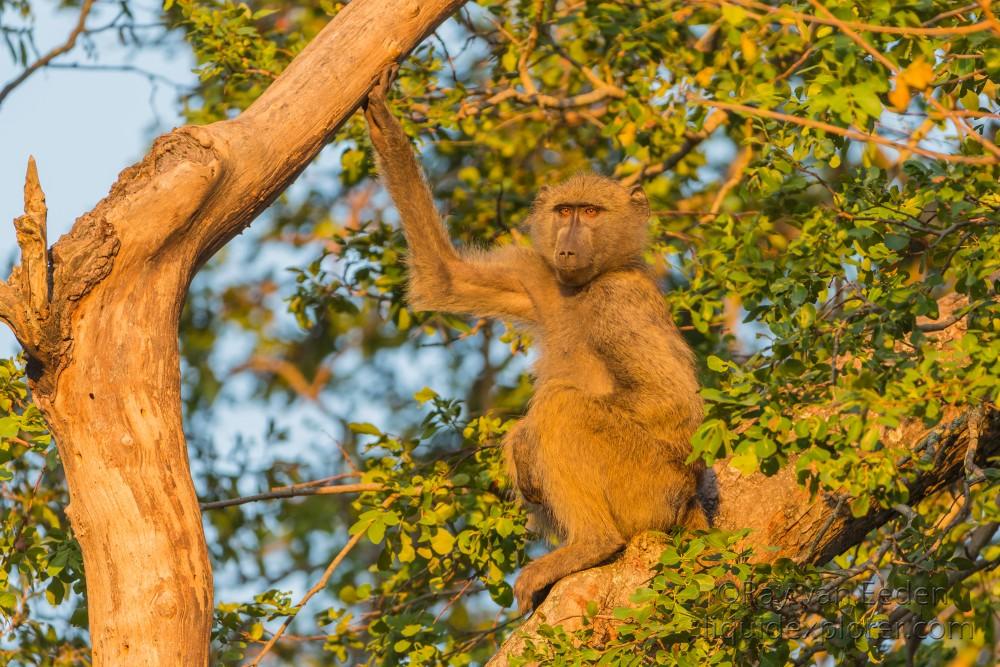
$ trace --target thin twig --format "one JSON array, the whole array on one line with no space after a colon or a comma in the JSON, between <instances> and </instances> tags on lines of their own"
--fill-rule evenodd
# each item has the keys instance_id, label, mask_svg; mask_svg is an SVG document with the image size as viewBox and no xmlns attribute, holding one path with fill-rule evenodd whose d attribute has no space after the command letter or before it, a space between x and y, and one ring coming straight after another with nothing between
<instances>
[{"instance_id":1,"label":"thin twig","mask_svg":"<svg viewBox=\"0 0 1000 667\"><path fill-rule=\"evenodd\" d=\"M727 114L719 111L708 115L701 130L687 135L684 141L677 150L661 162L653 165L645 165L637 171L619 180L623 186L628 187L642 180L671 170L712 134L719 127L727 120Z\"/></svg>"},{"instance_id":2,"label":"thin twig","mask_svg":"<svg viewBox=\"0 0 1000 667\"><path fill-rule=\"evenodd\" d=\"M856 31L911 36L954 36L988 31L990 26L988 21L967 25L937 28L923 27L889 26L850 21L841 22ZM730 2L745 8L749 7L784 17L797 19L810 23L835 26L834 22L826 18L794 11L790 9L785 5L780 8L751 0L701 0L707 4L719 6Z\"/></svg>"},{"instance_id":3,"label":"thin twig","mask_svg":"<svg viewBox=\"0 0 1000 667\"><path fill-rule=\"evenodd\" d=\"M722 185L714 198L709 210L709 213L700 220L701 223L706 223L719 214L726 197L742 180L746 168L752 159L753 154L752 147L748 144L743 147L739 152L736 158L731 164L728 176L726 180Z\"/></svg>"},{"instance_id":4,"label":"thin twig","mask_svg":"<svg viewBox=\"0 0 1000 667\"><path fill-rule=\"evenodd\" d=\"M443 616L448 609L460 598L462 597L475 580L470 578L461 589L447 602L436 616L433 622L436 624Z\"/></svg>"},{"instance_id":5,"label":"thin twig","mask_svg":"<svg viewBox=\"0 0 1000 667\"><path fill-rule=\"evenodd\" d=\"M815 50L815 46L811 46L806 49L803 52L796 61L777 77L776 81L781 81L790 76L802 65Z\"/></svg>"},{"instance_id":6,"label":"thin twig","mask_svg":"<svg viewBox=\"0 0 1000 667\"><path fill-rule=\"evenodd\" d=\"M270 488L272 492L278 492L299 489L310 488L329 485L332 482L347 478L352 478L360 476L360 472L354 471L350 472L342 473L319 479L288 485Z\"/></svg>"},{"instance_id":7,"label":"thin twig","mask_svg":"<svg viewBox=\"0 0 1000 667\"><path fill-rule=\"evenodd\" d=\"M941 21L942 20L968 12L977 8L979 3L973 3L961 7L943 12L922 23L923 26L929 26Z\"/></svg>"},{"instance_id":8,"label":"thin twig","mask_svg":"<svg viewBox=\"0 0 1000 667\"><path fill-rule=\"evenodd\" d=\"M52 63L48 65L48 69L61 69L100 72L127 73L139 75L154 83L162 83L178 90L186 90L189 86L178 82L164 75L129 64L101 64L73 62L71 63Z\"/></svg>"},{"instance_id":9,"label":"thin twig","mask_svg":"<svg viewBox=\"0 0 1000 667\"><path fill-rule=\"evenodd\" d=\"M618 86L605 81L595 74L590 68L579 62L563 49L551 32L546 30L541 33L546 37L557 54L564 60L580 72L592 85L596 89L604 89L608 91L611 97L618 98L622 98L626 97L626 92Z\"/></svg>"},{"instance_id":10,"label":"thin twig","mask_svg":"<svg viewBox=\"0 0 1000 667\"><path fill-rule=\"evenodd\" d=\"M356 484L350 484L301 488L293 488L236 498L209 502L199 505L203 511L241 505L257 501L319 495L333 495L379 491L385 489L384 485L376 483L360 483Z\"/></svg>"},{"instance_id":11,"label":"thin twig","mask_svg":"<svg viewBox=\"0 0 1000 667\"><path fill-rule=\"evenodd\" d=\"M972 164L998 164L1000 160L992 156L970 156L937 152L917 146L910 147L877 134L865 133L856 130L840 127L824 122L766 109L740 104L723 102L701 98L689 98L688 102L734 112L768 118L824 131L858 141L875 143L898 150L909 150L920 155L949 162Z\"/></svg>"},{"instance_id":12,"label":"thin twig","mask_svg":"<svg viewBox=\"0 0 1000 667\"><path fill-rule=\"evenodd\" d=\"M942 331L952 326L960 321L985 302L977 302L960 309L950 317L941 321L918 325L916 328L923 332L937 332Z\"/></svg>"},{"instance_id":13,"label":"thin twig","mask_svg":"<svg viewBox=\"0 0 1000 667\"><path fill-rule=\"evenodd\" d=\"M295 612L287 618L254 658L246 667L256 667L282 636L304 606L325 587L334 572L340 564L359 542L366 533L369 522L365 525L360 527L329 564L321 577L313 587L309 589L296 606ZM398 498L398 494L392 494L380 505L383 509L388 507Z\"/></svg>"}]
</instances>

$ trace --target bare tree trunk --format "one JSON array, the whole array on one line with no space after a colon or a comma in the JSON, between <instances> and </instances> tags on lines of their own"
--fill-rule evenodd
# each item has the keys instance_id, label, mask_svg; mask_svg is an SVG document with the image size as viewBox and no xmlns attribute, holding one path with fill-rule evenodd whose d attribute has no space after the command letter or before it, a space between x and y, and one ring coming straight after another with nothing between
<instances>
[{"instance_id":1,"label":"bare tree trunk","mask_svg":"<svg viewBox=\"0 0 1000 667\"><path fill-rule=\"evenodd\" d=\"M356 0L343 9L257 101L239 118L203 127L183 127L159 139L141 163L124 171L108 196L48 251L45 230L45 202L32 162L25 187L26 214L15 222L23 259L7 283L0 282L0 319L9 324L28 354L32 394L48 420L66 470L71 497L68 513L84 556L94 665L100 667L134 665L207 665L212 609L212 576L182 428L177 337L179 314L192 276L209 257L242 230L292 182L364 99L378 72L404 56L463 2L459 0Z\"/></svg>"}]
</instances>

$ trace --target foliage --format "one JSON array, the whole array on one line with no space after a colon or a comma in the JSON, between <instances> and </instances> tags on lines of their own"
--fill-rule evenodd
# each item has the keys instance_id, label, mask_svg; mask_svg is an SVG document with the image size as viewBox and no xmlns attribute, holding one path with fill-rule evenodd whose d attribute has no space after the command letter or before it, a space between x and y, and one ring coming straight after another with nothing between
<instances>
[{"instance_id":1,"label":"foliage","mask_svg":"<svg viewBox=\"0 0 1000 667\"><path fill-rule=\"evenodd\" d=\"M0 657L4 664L61 665L78 664L86 654L81 629L86 627L86 612L80 597L83 593L83 567L79 548L72 536L65 513L65 489L58 457L39 410L29 400L21 360L0 360L0 486L4 511L0 529ZM61 612L53 617L54 607Z\"/></svg>"},{"instance_id":2,"label":"foliage","mask_svg":"<svg viewBox=\"0 0 1000 667\"><path fill-rule=\"evenodd\" d=\"M402 439L384 433L370 423L351 423L351 430L365 436L366 469L359 479L378 488L361 494L352 505L358 520L345 531L351 536L364 536L371 549L368 581L358 584L354 572L333 581L340 602L316 614L316 623L325 633L325 649L344 662L359 648L370 656L368 664L467 664L477 640L495 631L490 623L481 628L469 623L467 609L481 592L501 606L510 606L513 592L505 577L519 566L527 533L523 513L496 484L502 476L497 438L510 424L484 415L468 423L457 422L460 406L425 389L416 399L432 403L418 438ZM291 617L298 613L285 594L270 590L246 605L222 604L218 640L236 634L219 660L239 665L247 640L259 639L264 633L260 618ZM462 443L458 449L434 444L441 438ZM338 554L351 550L350 540ZM489 657L480 650L479 659Z\"/></svg>"},{"instance_id":3,"label":"foliage","mask_svg":"<svg viewBox=\"0 0 1000 667\"><path fill-rule=\"evenodd\" d=\"M593 655L576 655L572 638L555 628L533 651L552 662L604 660L604 664L786 664L832 657L837 663L992 664L997 660L992 610L997 606L996 467L969 470L967 480L912 507L898 467L914 443L888 437L899 424L917 424L933 438L998 400L1000 209L997 135L1000 29L985 5L937 0L580 2L482 0L467 5L403 63L393 108L416 141L452 235L460 244L513 243L538 186L588 168L643 184L655 211L648 259L678 323L702 360L708 415L694 442L698 456L771 475L789 464L812 491L834 490L854 515L884 508L891 519L854 550L819 569L751 566L729 536L677 537L633 611L619 611L617 640ZM385 195L376 188L364 121L357 115L341 128L328 151L255 227L197 278L185 315L181 338L189 437L199 494L208 501L326 479L328 485L361 482L381 485L380 490L241 505L205 513L221 590L215 637L218 661L235 664L291 617L297 640L280 639L270 653L290 664L469 664L483 661L509 626L509 575L524 558L524 519L500 492L496 440L528 397L530 337L510 327L409 310L405 301L404 243ZM198 62L198 87L179 101L191 122L220 121L246 108L343 4L180 0L165 5L165 21L185 35ZM343 548L357 538L306 612L296 604ZM52 462L42 483L61 526L59 469ZM685 621L692 615L746 630L707 636ZM754 590L733 601L702 595L734 580ZM871 590L910 591L935 590L930 600L882 600ZM963 629L908 642L920 620ZM16 471L10 497L24 498L32 477ZM13 469L37 455L18 449ZM32 570L33 592L49 583ZM893 613L901 624L879 635Z\"/></svg>"}]
</instances>

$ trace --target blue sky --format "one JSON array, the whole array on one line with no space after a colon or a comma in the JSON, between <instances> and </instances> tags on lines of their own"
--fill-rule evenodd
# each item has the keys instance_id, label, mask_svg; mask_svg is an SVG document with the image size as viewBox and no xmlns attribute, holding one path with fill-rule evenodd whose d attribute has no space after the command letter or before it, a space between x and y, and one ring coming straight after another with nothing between
<instances>
[{"instance_id":1,"label":"blue sky","mask_svg":"<svg viewBox=\"0 0 1000 667\"><path fill-rule=\"evenodd\" d=\"M22 186L28 155L35 155L49 210L48 224L50 244L69 229L76 217L90 209L107 193L120 171L141 158L154 136L181 123L175 92L168 84L151 85L146 77L130 72L59 70L41 70L18 87L0 106L0 271L4 277L17 252L11 220L22 213ZM58 62L108 65L130 64L163 76L174 82L189 85L195 81L190 54L186 48L150 49L133 57L118 42L114 30L95 36L97 58L89 58L79 43L75 51L62 57ZM51 4L35 3L36 45L44 52L65 40L77 18L73 11L55 11ZM0 55L0 86L20 72L4 48ZM142 24L158 21L158 3L144 3L137 6L136 22ZM13 337L5 327L0 326L0 356L8 356L18 350ZM112 7L97 7L87 25L103 25L113 19ZM0 15L0 25L15 25L10 12Z\"/></svg>"}]
</instances>

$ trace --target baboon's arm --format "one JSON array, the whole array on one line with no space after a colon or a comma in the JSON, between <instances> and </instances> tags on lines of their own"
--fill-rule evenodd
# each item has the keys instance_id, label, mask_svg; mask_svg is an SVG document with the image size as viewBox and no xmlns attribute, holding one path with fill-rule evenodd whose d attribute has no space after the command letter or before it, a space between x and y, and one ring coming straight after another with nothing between
<instances>
[{"instance_id":1,"label":"baboon's arm","mask_svg":"<svg viewBox=\"0 0 1000 667\"><path fill-rule=\"evenodd\" d=\"M472 255L460 255L453 246L434 204L432 196L408 139L399 123L386 104L386 95L396 72L391 69L384 72L369 95L365 113L380 172L399 213L409 247L410 303L415 308L503 318L508 317L530 322L536 319L532 300L519 275L527 264L529 250L511 247Z\"/></svg>"}]
</instances>

